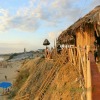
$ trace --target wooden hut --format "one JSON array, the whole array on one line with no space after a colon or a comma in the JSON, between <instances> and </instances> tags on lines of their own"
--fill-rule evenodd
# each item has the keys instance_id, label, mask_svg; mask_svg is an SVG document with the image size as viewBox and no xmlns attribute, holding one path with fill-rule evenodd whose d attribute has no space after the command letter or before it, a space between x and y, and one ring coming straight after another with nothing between
<instances>
[{"instance_id":1,"label":"wooden hut","mask_svg":"<svg viewBox=\"0 0 100 100\"><path fill-rule=\"evenodd\" d=\"M68 28L62 32L58 38L58 40L60 43L61 44L75 44L73 45L83 47L89 45L91 48L94 47L94 42L97 41L97 44L100 45L100 6L95 7L90 13L89 13L82 18L77 21L72 25Z\"/></svg>"}]
</instances>

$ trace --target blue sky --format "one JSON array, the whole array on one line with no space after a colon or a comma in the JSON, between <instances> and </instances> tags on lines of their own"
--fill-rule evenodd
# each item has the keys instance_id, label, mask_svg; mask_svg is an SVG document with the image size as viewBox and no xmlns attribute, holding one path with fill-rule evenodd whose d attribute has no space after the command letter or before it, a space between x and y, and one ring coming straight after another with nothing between
<instances>
[{"instance_id":1,"label":"blue sky","mask_svg":"<svg viewBox=\"0 0 100 100\"><path fill-rule=\"evenodd\" d=\"M27 51L34 50L42 48L46 48L42 45L45 38L47 38L50 42L51 43L50 47L53 46L54 40L58 37L60 33L72 24L81 17L83 16L90 11L95 7L100 4L100 0L0 0L0 53L4 53L21 52L26 48Z\"/></svg>"}]
</instances>

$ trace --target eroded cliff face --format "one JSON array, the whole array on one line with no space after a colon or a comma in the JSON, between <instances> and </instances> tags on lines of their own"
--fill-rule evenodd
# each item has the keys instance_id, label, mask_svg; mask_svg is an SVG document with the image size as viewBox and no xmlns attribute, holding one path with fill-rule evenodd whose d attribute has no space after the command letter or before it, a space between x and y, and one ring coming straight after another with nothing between
<instances>
[{"instance_id":1,"label":"eroded cliff face","mask_svg":"<svg viewBox=\"0 0 100 100\"><path fill-rule=\"evenodd\" d=\"M79 83L78 78L79 76L77 71L77 67L75 68L74 66L70 65L70 63L65 64L67 65L63 65L57 74L54 80L44 96L43 100L81 100L81 94L82 90L83 89L79 88Z\"/></svg>"},{"instance_id":2,"label":"eroded cliff face","mask_svg":"<svg viewBox=\"0 0 100 100\"><path fill-rule=\"evenodd\" d=\"M52 60L46 60L43 58L38 58L24 62L17 77L15 84L18 89L15 94L16 95L15 98L17 98L23 96L27 94L30 94L30 100L34 100L37 94L37 92L41 86L51 70L55 62ZM69 64L71 63L65 63L67 64L63 64L63 66L61 66L59 70L55 75L55 77L51 83L43 96L43 100L80 100L82 90L79 88L79 84L78 77L79 79L78 68L76 67ZM21 73L23 72L24 74ZM23 78L23 83L22 81ZM20 77L21 75L21 79ZM14 89L16 89L15 87Z\"/></svg>"},{"instance_id":3,"label":"eroded cliff face","mask_svg":"<svg viewBox=\"0 0 100 100\"><path fill-rule=\"evenodd\" d=\"M19 71L18 75L16 79L16 81L14 85L14 91L16 91L15 98L17 97L17 98L22 96L28 93L31 94L33 94L29 97L33 100L33 98L34 98L37 91L45 79L48 74L48 73L51 69L53 65L53 61L44 60L44 58L37 58L35 59L24 62Z\"/></svg>"}]
</instances>

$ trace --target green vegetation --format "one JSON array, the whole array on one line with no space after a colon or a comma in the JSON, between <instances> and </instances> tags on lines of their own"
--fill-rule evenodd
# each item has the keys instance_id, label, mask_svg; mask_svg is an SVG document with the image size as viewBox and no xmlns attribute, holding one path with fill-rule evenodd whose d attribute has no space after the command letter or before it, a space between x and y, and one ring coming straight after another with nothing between
<instances>
[{"instance_id":1,"label":"green vegetation","mask_svg":"<svg viewBox=\"0 0 100 100\"><path fill-rule=\"evenodd\" d=\"M13 58L13 57L19 55L16 53L12 54L8 59L9 60Z\"/></svg>"},{"instance_id":2,"label":"green vegetation","mask_svg":"<svg viewBox=\"0 0 100 100\"><path fill-rule=\"evenodd\" d=\"M22 70L24 71L20 71L18 77L17 77L15 82L14 85L13 89L10 95L9 94L9 98L13 98L16 94L18 91L22 86L27 79L29 75L29 74L28 70ZM20 83L20 84L19 85L19 83Z\"/></svg>"}]
</instances>

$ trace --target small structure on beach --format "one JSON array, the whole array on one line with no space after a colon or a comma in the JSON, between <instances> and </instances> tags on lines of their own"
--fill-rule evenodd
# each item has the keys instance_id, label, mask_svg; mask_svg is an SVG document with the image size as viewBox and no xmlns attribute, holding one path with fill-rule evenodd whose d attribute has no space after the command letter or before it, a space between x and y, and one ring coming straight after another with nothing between
<instances>
[{"instance_id":1,"label":"small structure on beach","mask_svg":"<svg viewBox=\"0 0 100 100\"><path fill-rule=\"evenodd\" d=\"M24 54L26 54L26 48L24 48Z\"/></svg>"},{"instance_id":2,"label":"small structure on beach","mask_svg":"<svg viewBox=\"0 0 100 100\"><path fill-rule=\"evenodd\" d=\"M99 45L100 47L100 5L98 6L89 13L82 18L77 21L72 25L61 33L58 39L60 44L74 44L76 46L84 47L88 45L89 46L92 48L93 47L94 47L95 40L98 46Z\"/></svg>"},{"instance_id":3,"label":"small structure on beach","mask_svg":"<svg viewBox=\"0 0 100 100\"><path fill-rule=\"evenodd\" d=\"M43 43L43 45L48 46L46 45L50 45L50 43L48 39L45 39Z\"/></svg>"}]
</instances>

